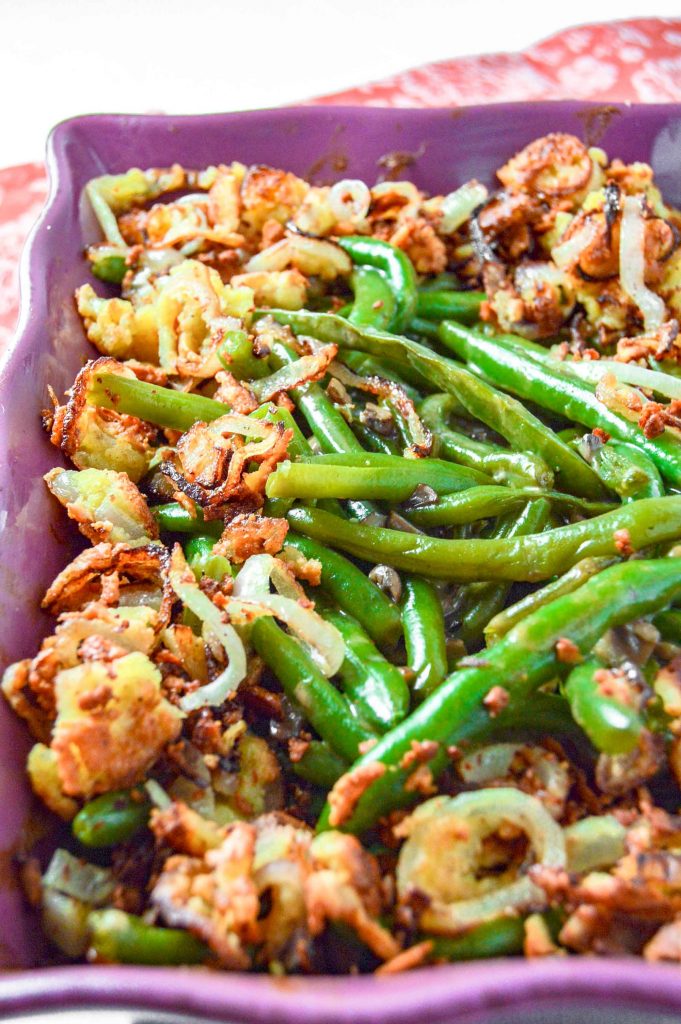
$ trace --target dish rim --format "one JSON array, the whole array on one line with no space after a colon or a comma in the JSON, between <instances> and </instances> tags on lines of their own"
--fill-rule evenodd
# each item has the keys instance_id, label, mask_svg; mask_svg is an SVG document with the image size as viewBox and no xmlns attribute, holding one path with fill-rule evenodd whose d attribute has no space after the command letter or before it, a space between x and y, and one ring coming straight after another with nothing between
<instances>
[{"instance_id":1,"label":"dish rim","mask_svg":"<svg viewBox=\"0 0 681 1024\"><path fill-rule=\"evenodd\" d=\"M183 968L148 968L136 966L72 966L11 971L0 982L0 1015L87 1006L127 1007L198 1015L237 1022L280 1021L284 1024L340 1024L352 1021L358 1024L406 1024L427 1011L429 1021L469 1022L494 1009L515 1010L573 1004L598 1005L611 1010L617 1005L663 1012L681 1011L681 974L678 967L648 964L634 959L595 959L576 957L550 960L498 960L431 967L391 977L288 977L280 980L264 975L206 972ZM166 115L92 114L68 118L52 128L47 145L49 189L45 204L25 243L20 266L21 311L15 335L0 360L0 391L6 387L14 364L34 329L35 297L49 245L49 233L64 215L70 169L66 143L84 126L89 131L112 125L119 129L131 122L156 130L198 122L217 127L227 119L267 119L277 114L304 118L362 116L369 120L390 114L410 119L439 112L456 116L457 108L384 108L353 106L298 105L286 107L212 114ZM602 104L595 102L554 100L492 104L464 108L469 114L479 110L502 112L511 108L644 112L651 114L674 111L681 120L681 104Z\"/></svg>"}]
</instances>

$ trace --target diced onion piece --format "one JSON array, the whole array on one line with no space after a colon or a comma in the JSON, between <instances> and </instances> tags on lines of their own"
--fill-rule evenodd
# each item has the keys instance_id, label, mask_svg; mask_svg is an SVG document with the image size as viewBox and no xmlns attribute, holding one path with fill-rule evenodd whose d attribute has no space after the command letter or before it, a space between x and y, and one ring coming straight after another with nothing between
<instances>
[{"instance_id":1,"label":"diced onion piece","mask_svg":"<svg viewBox=\"0 0 681 1024\"><path fill-rule=\"evenodd\" d=\"M343 179L331 187L329 194L329 204L336 217L341 221L348 221L352 222L363 220L367 215L371 201L371 192L363 181L356 179Z\"/></svg>"},{"instance_id":2,"label":"diced onion piece","mask_svg":"<svg viewBox=\"0 0 681 1024\"><path fill-rule=\"evenodd\" d=\"M253 555L245 562L236 579L234 587L234 597L253 601L267 609L287 626L307 648L311 656L325 676L331 676L338 671L345 657L345 644L339 631L310 608L305 605L305 594L281 561L270 555ZM272 595L269 589L270 579L278 593ZM228 606L231 614L231 601Z\"/></svg>"},{"instance_id":3,"label":"diced onion piece","mask_svg":"<svg viewBox=\"0 0 681 1024\"><path fill-rule=\"evenodd\" d=\"M219 609L199 587L192 572L188 567L180 546L176 543L171 558L169 577L171 586L186 608L199 618L203 624L205 641L213 647L217 644L223 649L228 661L227 667L211 682L182 698L181 706L184 711L191 711L206 706L216 706L222 704L237 688L246 676L247 668L246 652L239 636L230 624L223 622Z\"/></svg>"},{"instance_id":4,"label":"diced onion piece","mask_svg":"<svg viewBox=\"0 0 681 1024\"><path fill-rule=\"evenodd\" d=\"M445 196L442 205L442 219L439 226L440 233L447 235L455 232L488 197L488 188L475 180L466 183L456 190Z\"/></svg>"},{"instance_id":5,"label":"diced onion piece","mask_svg":"<svg viewBox=\"0 0 681 1024\"><path fill-rule=\"evenodd\" d=\"M663 299L647 287L644 280L645 268L645 225L641 205L641 197L625 196L622 203L622 215L620 233L619 266L620 282L623 289L639 309L643 316L646 332L653 332L661 326L666 317L666 308Z\"/></svg>"},{"instance_id":6,"label":"diced onion piece","mask_svg":"<svg viewBox=\"0 0 681 1024\"><path fill-rule=\"evenodd\" d=\"M54 853L42 879L43 889L52 889L91 906L102 906L113 895L115 884L111 871L97 866L76 857L63 848L58 848Z\"/></svg>"},{"instance_id":7,"label":"diced onion piece","mask_svg":"<svg viewBox=\"0 0 681 1024\"><path fill-rule=\"evenodd\" d=\"M625 838L627 829L612 815L597 815L580 820L564 829L567 858L567 867L570 872L586 872L610 867L626 854Z\"/></svg>"},{"instance_id":8,"label":"diced onion piece","mask_svg":"<svg viewBox=\"0 0 681 1024\"><path fill-rule=\"evenodd\" d=\"M424 803L401 827L409 831L409 836L400 853L397 868L398 895L405 901L413 890L425 895L429 901L419 920L420 928L440 934L455 934L505 913L546 905L546 895L526 876L513 876L510 869L500 875L477 877L484 839L503 826L515 826L526 834L533 851L535 862L554 868L565 868L566 858L564 833L538 799L513 788L497 787L459 795L454 798L438 797Z\"/></svg>"},{"instance_id":9,"label":"diced onion piece","mask_svg":"<svg viewBox=\"0 0 681 1024\"><path fill-rule=\"evenodd\" d=\"M572 236L554 246L551 251L551 258L558 268L562 270L574 267L578 262L581 255L594 239L598 230L598 224L593 220L587 220Z\"/></svg>"}]
</instances>

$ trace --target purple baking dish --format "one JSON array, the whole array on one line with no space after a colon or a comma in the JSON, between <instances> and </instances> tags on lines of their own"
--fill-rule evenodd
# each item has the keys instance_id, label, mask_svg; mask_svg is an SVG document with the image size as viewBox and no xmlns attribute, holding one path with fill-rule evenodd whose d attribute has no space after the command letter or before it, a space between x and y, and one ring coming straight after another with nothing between
<instances>
[{"instance_id":1,"label":"purple baking dish","mask_svg":"<svg viewBox=\"0 0 681 1024\"><path fill-rule=\"evenodd\" d=\"M312 107L193 117L98 116L75 118L56 127L49 140L50 197L25 253L22 268L23 313L17 337L0 368L0 666L33 653L48 624L37 608L42 591L75 550L76 538L50 500L40 477L57 459L42 430L38 413L47 403L48 382L59 394L68 386L89 352L71 300L74 288L88 278L82 245L96 234L80 195L85 181L98 173L179 162L192 166L236 159L285 167L320 182L353 176L372 181L396 164L422 188L437 192L474 176L485 178L524 143L551 130L569 131L621 158L650 160L667 199L681 206L681 106L619 106L561 102L427 110L392 110ZM401 1024L418 1021L481 1024L604 1022L619 1017L621 1023L681 1021L681 972L677 967L575 958L547 961L503 961L432 968L393 978L289 978L210 974L197 970L86 966L46 968L39 927L23 905L11 860L35 814L22 769L29 742L21 723L0 703L0 919L6 922L0 936L0 1016L87 1006L121 1007L237 1022L298 1022L302 1024Z\"/></svg>"}]
</instances>

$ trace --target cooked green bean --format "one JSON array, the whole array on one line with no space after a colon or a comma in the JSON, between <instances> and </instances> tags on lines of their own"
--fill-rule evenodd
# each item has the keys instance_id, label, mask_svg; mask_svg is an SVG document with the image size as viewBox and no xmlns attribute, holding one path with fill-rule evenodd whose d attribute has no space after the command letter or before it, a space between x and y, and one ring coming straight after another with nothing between
<instances>
[{"instance_id":1,"label":"cooked green bean","mask_svg":"<svg viewBox=\"0 0 681 1024\"><path fill-rule=\"evenodd\" d=\"M425 398L418 408L422 421L433 433L435 441L434 454L487 474L497 483L512 486L532 485L547 488L553 487L553 474L543 459L531 452L514 451L491 443L476 440L451 428L448 423L449 417L458 411L458 403L454 396L447 394L434 394Z\"/></svg>"},{"instance_id":2,"label":"cooked green bean","mask_svg":"<svg viewBox=\"0 0 681 1024\"><path fill-rule=\"evenodd\" d=\"M608 557L590 557L580 561L559 578L550 582L543 587L527 595L495 616L487 625L484 630L488 645L497 641L526 616L558 597L571 593L592 577L614 563L615 559Z\"/></svg>"},{"instance_id":3,"label":"cooked green bean","mask_svg":"<svg viewBox=\"0 0 681 1024\"><path fill-rule=\"evenodd\" d=\"M380 648L389 648L395 644L402 631L400 612L390 600L358 567L338 553L308 537L290 532L286 540L287 546L293 547L307 559L318 561L321 568L320 588L343 610L354 616Z\"/></svg>"},{"instance_id":4,"label":"cooked green bean","mask_svg":"<svg viewBox=\"0 0 681 1024\"><path fill-rule=\"evenodd\" d=\"M94 848L107 848L126 841L131 838L147 824L150 811L150 802L143 788L108 792L87 802L78 812L72 821L72 830L74 835L83 845Z\"/></svg>"},{"instance_id":5,"label":"cooked green bean","mask_svg":"<svg viewBox=\"0 0 681 1024\"><path fill-rule=\"evenodd\" d=\"M147 924L142 918L114 909L92 911L88 918L91 950L104 962L161 966L200 964L207 960L210 952L204 944L187 930L157 927Z\"/></svg>"},{"instance_id":6,"label":"cooked green bean","mask_svg":"<svg viewBox=\"0 0 681 1024\"><path fill-rule=\"evenodd\" d=\"M360 716L374 731L383 732L402 721L408 712L410 699L409 689L401 672L380 653L366 632L355 618L322 602L318 608L323 617L339 630L345 643L345 658L339 672L341 686Z\"/></svg>"},{"instance_id":7,"label":"cooked green bean","mask_svg":"<svg viewBox=\"0 0 681 1024\"><path fill-rule=\"evenodd\" d=\"M347 523L323 511L306 508L293 508L287 517L294 530L369 562L384 562L396 568L430 577L465 582L486 580L535 581L564 573L578 561L589 556L611 556L679 539L681 535L681 495L662 498L646 499L622 506L597 517L557 528L546 533L509 539L487 539L447 540L378 527Z\"/></svg>"},{"instance_id":8,"label":"cooked green bean","mask_svg":"<svg viewBox=\"0 0 681 1024\"><path fill-rule=\"evenodd\" d=\"M402 617L408 665L416 674L411 686L416 700L423 700L444 680L448 670L444 615L439 595L431 583L421 577L407 576L403 582Z\"/></svg>"},{"instance_id":9,"label":"cooked green bean","mask_svg":"<svg viewBox=\"0 0 681 1024\"><path fill-rule=\"evenodd\" d=\"M643 726L643 721L638 710L607 694L600 685L596 674L604 667L593 658L572 670L565 684L565 693L576 721L584 730L597 749L609 755L626 754L635 748Z\"/></svg>"},{"instance_id":10,"label":"cooked green bean","mask_svg":"<svg viewBox=\"0 0 681 1024\"><path fill-rule=\"evenodd\" d=\"M561 639L571 641L582 654L589 654L594 645L607 630L663 609L681 594L681 580L676 559L635 560L613 566L592 578L574 593L562 596L528 616L495 645L487 650L479 664L457 670L399 726L379 740L357 765L381 762L388 770L364 791L350 820L342 826L347 830L360 833L392 809L410 802L413 795L405 792L406 771L399 765L414 740L428 739L441 744L441 750L428 765L435 776L447 763L447 748L464 740L479 742L488 735L491 722L498 728L503 723L504 711L494 716L494 708L487 708L485 700L497 687L507 695L509 706L525 706L530 719L532 714L531 694L561 669L556 646ZM326 813L320 821L320 828L329 827Z\"/></svg>"},{"instance_id":11,"label":"cooked green bean","mask_svg":"<svg viewBox=\"0 0 681 1024\"><path fill-rule=\"evenodd\" d=\"M464 405L470 415L496 430L517 450L537 452L572 493L589 498L603 498L602 485L593 471L579 455L562 442L543 423L516 400L490 386L465 368L412 340L385 332L358 328L337 316L301 311L270 310L256 313L255 318L267 314L299 333L311 335L323 341L336 343L343 348L356 349L378 356L399 360L416 369L426 377L434 388L451 393Z\"/></svg>"}]
</instances>

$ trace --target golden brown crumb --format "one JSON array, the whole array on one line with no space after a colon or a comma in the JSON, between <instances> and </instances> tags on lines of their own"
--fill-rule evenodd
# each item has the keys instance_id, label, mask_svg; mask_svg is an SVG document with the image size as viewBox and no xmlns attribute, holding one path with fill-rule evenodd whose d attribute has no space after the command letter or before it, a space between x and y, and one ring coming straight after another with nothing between
<instances>
[{"instance_id":1,"label":"golden brown crumb","mask_svg":"<svg viewBox=\"0 0 681 1024\"><path fill-rule=\"evenodd\" d=\"M533 958L557 955L564 955L565 951L560 949L553 941L544 918L539 914L530 914L524 922L524 931L523 950L526 957Z\"/></svg>"},{"instance_id":2,"label":"golden brown crumb","mask_svg":"<svg viewBox=\"0 0 681 1024\"><path fill-rule=\"evenodd\" d=\"M581 653L578 647L570 638L560 637L557 642L555 647L557 659L561 662L567 664L578 664L583 660Z\"/></svg>"},{"instance_id":3,"label":"golden brown crumb","mask_svg":"<svg viewBox=\"0 0 681 1024\"><path fill-rule=\"evenodd\" d=\"M331 810L328 823L334 828L343 824L351 815L358 801L367 788L386 772L386 767L381 761L359 766L346 773L336 782L331 791L328 799Z\"/></svg>"},{"instance_id":4,"label":"golden brown crumb","mask_svg":"<svg viewBox=\"0 0 681 1024\"><path fill-rule=\"evenodd\" d=\"M368 739L361 742L358 746L358 752L362 755L367 753L376 746L378 742L377 738L372 737Z\"/></svg>"},{"instance_id":5,"label":"golden brown crumb","mask_svg":"<svg viewBox=\"0 0 681 1024\"><path fill-rule=\"evenodd\" d=\"M613 537L616 549L624 556L628 556L632 555L634 550L632 546L630 534L628 529L625 528L614 531Z\"/></svg>"},{"instance_id":6,"label":"golden brown crumb","mask_svg":"<svg viewBox=\"0 0 681 1024\"><path fill-rule=\"evenodd\" d=\"M500 685L496 685L492 687L483 700L483 704L487 707L490 717L494 718L507 707L510 697L508 691Z\"/></svg>"},{"instance_id":7,"label":"golden brown crumb","mask_svg":"<svg viewBox=\"0 0 681 1024\"><path fill-rule=\"evenodd\" d=\"M432 759L437 753L440 745L434 741L426 740L422 741L412 740L410 750L405 753L400 762L400 767L406 769L411 767L416 764L424 763Z\"/></svg>"},{"instance_id":8,"label":"golden brown crumb","mask_svg":"<svg viewBox=\"0 0 681 1024\"><path fill-rule=\"evenodd\" d=\"M288 740L288 751L291 762L296 763L300 761L310 746L310 740L294 737Z\"/></svg>"},{"instance_id":9,"label":"golden brown crumb","mask_svg":"<svg viewBox=\"0 0 681 1024\"><path fill-rule=\"evenodd\" d=\"M405 782L405 792L413 792L421 794L425 796L431 795L437 792L437 787L435 786L432 772L426 764L420 764L410 775Z\"/></svg>"}]
</instances>

